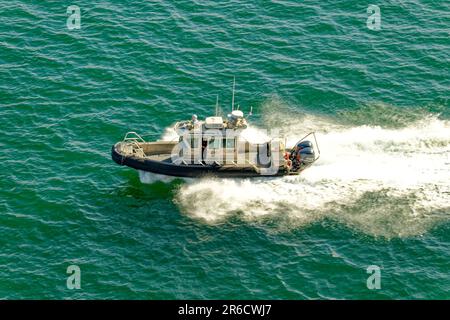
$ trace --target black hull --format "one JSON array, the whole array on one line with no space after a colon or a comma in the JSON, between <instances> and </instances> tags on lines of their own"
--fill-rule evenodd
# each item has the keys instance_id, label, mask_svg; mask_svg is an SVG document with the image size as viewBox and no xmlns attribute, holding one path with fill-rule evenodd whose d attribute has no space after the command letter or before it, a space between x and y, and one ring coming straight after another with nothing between
<instances>
[{"instance_id":1,"label":"black hull","mask_svg":"<svg viewBox=\"0 0 450 320\"><path fill-rule=\"evenodd\" d=\"M151 160L149 159L141 159L131 156L127 156L121 155L116 149L114 145L112 148L112 158L117 164L127 166L135 169L153 173L171 176L182 177L196 178L204 176L210 176L236 178L260 177L263 176L252 167L240 168L216 166L190 165L178 165L171 163ZM276 174L266 176L282 176L288 173L284 170L278 170Z\"/></svg>"}]
</instances>

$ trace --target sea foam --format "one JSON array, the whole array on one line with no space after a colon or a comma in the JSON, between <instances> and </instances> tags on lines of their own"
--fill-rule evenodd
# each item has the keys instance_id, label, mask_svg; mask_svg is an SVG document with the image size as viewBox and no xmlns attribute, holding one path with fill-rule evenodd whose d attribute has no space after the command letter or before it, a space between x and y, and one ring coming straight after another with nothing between
<instances>
[{"instance_id":1,"label":"sea foam","mask_svg":"<svg viewBox=\"0 0 450 320\"><path fill-rule=\"evenodd\" d=\"M385 128L378 126L355 126L341 125L319 117L304 116L289 123L286 145L293 145L306 130L316 130L321 153L320 159L311 167L298 176L288 176L275 178L235 179L225 179L211 178L196 180L181 186L175 199L184 213L208 223L217 223L233 215L238 215L244 220L271 218L288 219L290 226L297 227L325 218L333 219L372 235L389 237L418 235L425 232L438 221L447 220L450 216L449 192L450 168L450 122L430 116L402 128ZM253 128L251 136L259 129Z\"/></svg>"}]
</instances>

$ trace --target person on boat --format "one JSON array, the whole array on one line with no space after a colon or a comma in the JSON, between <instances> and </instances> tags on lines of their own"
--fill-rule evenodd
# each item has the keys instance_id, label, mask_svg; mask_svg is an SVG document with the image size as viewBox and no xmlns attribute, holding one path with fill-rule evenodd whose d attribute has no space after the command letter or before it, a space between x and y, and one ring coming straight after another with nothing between
<instances>
[{"instance_id":1,"label":"person on boat","mask_svg":"<svg viewBox=\"0 0 450 320\"><path fill-rule=\"evenodd\" d=\"M198 124L198 119L196 114L193 114L191 119L192 123L194 126Z\"/></svg>"},{"instance_id":2,"label":"person on boat","mask_svg":"<svg viewBox=\"0 0 450 320\"><path fill-rule=\"evenodd\" d=\"M299 144L295 146L293 152L291 152L290 157L290 158L292 162L292 169L295 171L299 169L301 164L301 158L300 151L302 148L303 147Z\"/></svg>"}]
</instances>

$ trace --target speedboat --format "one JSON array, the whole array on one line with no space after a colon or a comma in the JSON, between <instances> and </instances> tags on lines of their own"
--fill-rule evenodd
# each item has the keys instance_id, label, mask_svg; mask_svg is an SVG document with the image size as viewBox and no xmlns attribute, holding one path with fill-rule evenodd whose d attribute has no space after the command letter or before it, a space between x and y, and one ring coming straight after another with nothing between
<instances>
[{"instance_id":1,"label":"speedboat","mask_svg":"<svg viewBox=\"0 0 450 320\"><path fill-rule=\"evenodd\" d=\"M286 148L284 139L276 138L271 138L266 141L251 142L244 135L248 125L242 111L234 110L225 119L220 116L210 116L201 121L194 114L189 121L177 122L174 126L174 130L177 134L175 139L171 141L145 141L137 132L128 132L123 139L112 146L112 158L117 164L130 167L134 169L170 176L187 177L217 176L222 177L245 177L297 175L310 166L319 158L320 152L315 133L310 132L296 143L293 148Z\"/></svg>"},{"instance_id":2,"label":"speedboat","mask_svg":"<svg viewBox=\"0 0 450 320\"><path fill-rule=\"evenodd\" d=\"M291 148L286 148L286 139L278 137L268 137L262 141L253 141L247 138L245 134L248 127L248 122L239 106L235 109L234 102L235 83L233 83L233 91L231 113L225 117L219 116L218 97L216 103L216 116L210 116L201 121L194 114L190 120L177 122L173 127L177 137L171 141L146 141L137 132L128 132L123 139L112 146L112 158L117 164L139 170L163 175L192 178L206 176L231 177L247 177L297 175L317 161L320 155L315 132L310 132L301 139Z\"/></svg>"}]
</instances>

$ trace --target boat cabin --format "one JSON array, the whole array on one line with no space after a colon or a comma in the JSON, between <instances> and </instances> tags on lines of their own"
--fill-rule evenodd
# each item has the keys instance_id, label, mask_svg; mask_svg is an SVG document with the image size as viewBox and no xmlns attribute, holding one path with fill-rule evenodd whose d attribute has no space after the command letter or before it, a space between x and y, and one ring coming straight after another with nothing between
<instances>
[{"instance_id":1,"label":"boat cabin","mask_svg":"<svg viewBox=\"0 0 450 320\"><path fill-rule=\"evenodd\" d=\"M205 164L212 165L241 164L263 166L270 165L271 149L270 140L263 143L252 143L248 141L241 136L242 131L247 128L247 123L243 115L242 111L234 110L225 120L220 116L208 117L203 121L198 121L195 114L191 121L180 122L175 125L175 130L179 136L180 154L180 161L186 164ZM284 150L283 146L276 150Z\"/></svg>"}]
</instances>

